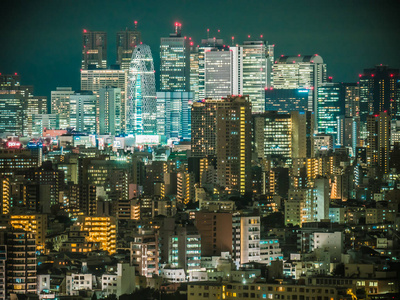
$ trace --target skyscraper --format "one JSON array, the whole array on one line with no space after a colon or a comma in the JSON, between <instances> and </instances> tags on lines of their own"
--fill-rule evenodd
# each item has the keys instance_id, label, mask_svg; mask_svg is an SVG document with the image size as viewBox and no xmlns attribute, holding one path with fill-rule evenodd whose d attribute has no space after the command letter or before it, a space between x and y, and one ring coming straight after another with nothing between
<instances>
[{"instance_id":1,"label":"skyscraper","mask_svg":"<svg viewBox=\"0 0 400 300\"><path fill-rule=\"evenodd\" d=\"M360 111L367 111L366 104L368 104L369 114L386 111L393 117L400 118L400 76L399 69L392 69L385 65L378 65L371 69L364 69L363 74L360 74L360 101L363 107L360 108Z\"/></svg>"},{"instance_id":2,"label":"skyscraper","mask_svg":"<svg viewBox=\"0 0 400 300\"><path fill-rule=\"evenodd\" d=\"M318 87L318 91L317 118L317 127L318 133L327 134L333 135L334 139L334 143L337 143L338 125L338 118L343 112L342 106L343 100L343 91L341 83L324 83Z\"/></svg>"},{"instance_id":3,"label":"skyscraper","mask_svg":"<svg viewBox=\"0 0 400 300\"><path fill-rule=\"evenodd\" d=\"M257 113L265 111L265 88L271 87L271 57L268 55L273 55L273 50L269 47L265 41L245 41L242 45L230 48L233 52L233 59L235 64L234 71L234 76L233 93L236 94L248 95L252 104L252 111Z\"/></svg>"},{"instance_id":4,"label":"skyscraper","mask_svg":"<svg viewBox=\"0 0 400 300\"><path fill-rule=\"evenodd\" d=\"M223 39L210 38L208 39L203 39L199 49L199 53L198 57L199 61L199 66L198 75L199 79L198 83L199 87L199 98L202 99L207 98L218 99L233 94L233 73L234 67L233 52L229 50L229 47L223 44Z\"/></svg>"},{"instance_id":5,"label":"skyscraper","mask_svg":"<svg viewBox=\"0 0 400 300\"><path fill-rule=\"evenodd\" d=\"M292 138L292 122L290 114L283 114L271 111L260 114L255 114L253 119L254 137L254 141L255 147L258 157L274 161L275 163L282 162L287 166L291 163L292 151L291 136Z\"/></svg>"},{"instance_id":6,"label":"skyscraper","mask_svg":"<svg viewBox=\"0 0 400 300\"><path fill-rule=\"evenodd\" d=\"M134 21L135 29L131 30L127 28L123 31L117 32L116 42L117 48L117 64L120 65L121 70L128 70L129 68L134 48L141 43L141 32L137 30L137 21Z\"/></svg>"},{"instance_id":7,"label":"skyscraper","mask_svg":"<svg viewBox=\"0 0 400 300\"><path fill-rule=\"evenodd\" d=\"M57 87L55 91L51 91L51 113L59 115L59 128L64 129L70 126L70 97L74 92L71 87Z\"/></svg>"},{"instance_id":8,"label":"skyscraper","mask_svg":"<svg viewBox=\"0 0 400 300\"><path fill-rule=\"evenodd\" d=\"M321 56L316 54L314 55L282 56L276 60L273 66L273 87L276 89L313 89L313 96L309 98L308 109L314 112L315 121L317 122L318 117L317 108L318 95L317 94L318 88L322 83L326 82L326 67Z\"/></svg>"},{"instance_id":9,"label":"skyscraper","mask_svg":"<svg viewBox=\"0 0 400 300\"><path fill-rule=\"evenodd\" d=\"M82 39L82 62L81 69L100 68L107 68L107 33L102 31L92 31L84 29Z\"/></svg>"},{"instance_id":10,"label":"skyscraper","mask_svg":"<svg viewBox=\"0 0 400 300\"><path fill-rule=\"evenodd\" d=\"M133 53L129 71L127 99L127 115L126 132L138 135L151 135L156 134L156 101L154 65L150 47L143 44L136 47Z\"/></svg>"},{"instance_id":11,"label":"skyscraper","mask_svg":"<svg viewBox=\"0 0 400 300\"><path fill-rule=\"evenodd\" d=\"M387 112L381 112L381 113L367 116L367 131L368 135L366 141L366 146L367 164L370 169L372 175L378 176L389 172L389 161L390 139L390 117Z\"/></svg>"},{"instance_id":12,"label":"skyscraper","mask_svg":"<svg viewBox=\"0 0 400 300\"><path fill-rule=\"evenodd\" d=\"M205 157L211 155L216 155L216 138L217 124L216 126L217 108L224 101L220 99L218 100L206 99L199 102L193 103L191 113L191 148L192 156L197 157Z\"/></svg>"},{"instance_id":13,"label":"skyscraper","mask_svg":"<svg viewBox=\"0 0 400 300\"><path fill-rule=\"evenodd\" d=\"M118 68L113 69L101 69L85 70L81 70L81 90L88 91L92 91L99 99L99 93L100 89L109 86L115 87L121 89L121 127L124 131L125 127L126 117L126 94L128 78L128 74L126 70L122 70ZM96 129L99 130L99 128Z\"/></svg>"},{"instance_id":14,"label":"skyscraper","mask_svg":"<svg viewBox=\"0 0 400 300\"><path fill-rule=\"evenodd\" d=\"M77 131L88 133L96 133L96 114L97 100L96 95L89 91L80 91L70 96L70 125Z\"/></svg>"},{"instance_id":15,"label":"skyscraper","mask_svg":"<svg viewBox=\"0 0 400 300\"><path fill-rule=\"evenodd\" d=\"M122 130L121 123L121 89L112 87L104 87L99 90L99 134L103 135L106 134L116 135L120 134Z\"/></svg>"},{"instance_id":16,"label":"skyscraper","mask_svg":"<svg viewBox=\"0 0 400 300\"><path fill-rule=\"evenodd\" d=\"M193 92L157 92L157 134L164 136L168 139L172 138L179 139L189 139L191 132L191 108L193 100Z\"/></svg>"},{"instance_id":17,"label":"skyscraper","mask_svg":"<svg viewBox=\"0 0 400 300\"><path fill-rule=\"evenodd\" d=\"M344 115L347 117L352 117L359 116L360 112L360 95L359 90L360 92L359 85L356 83L343 83L345 106Z\"/></svg>"},{"instance_id":18,"label":"skyscraper","mask_svg":"<svg viewBox=\"0 0 400 300\"><path fill-rule=\"evenodd\" d=\"M217 112L216 133L217 149L216 153L217 159L217 178L218 184L229 192L236 192L243 194L251 191L251 177L250 173L251 163L251 104L248 96L230 96L224 99L218 107Z\"/></svg>"},{"instance_id":19,"label":"skyscraper","mask_svg":"<svg viewBox=\"0 0 400 300\"><path fill-rule=\"evenodd\" d=\"M47 97L43 96L33 96L25 99L24 104L24 112L23 129L24 127L23 134L26 136L30 136L32 135L33 127L34 123L32 121L33 115L36 114L47 114Z\"/></svg>"},{"instance_id":20,"label":"skyscraper","mask_svg":"<svg viewBox=\"0 0 400 300\"><path fill-rule=\"evenodd\" d=\"M19 94L0 94L0 109L1 113L0 124L0 132L8 132L13 133L17 135L22 135L23 131L23 109L24 97Z\"/></svg>"},{"instance_id":21,"label":"skyscraper","mask_svg":"<svg viewBox=\"0 0 400 300\"><path fill-rule=\"evenodd\" d=\"M175 32L170 34L169 37L161 38L160 53L160 91L190 91L190 56L189 39L181 36L181 23L175 23Z\"/></svg>"}]
</instances>

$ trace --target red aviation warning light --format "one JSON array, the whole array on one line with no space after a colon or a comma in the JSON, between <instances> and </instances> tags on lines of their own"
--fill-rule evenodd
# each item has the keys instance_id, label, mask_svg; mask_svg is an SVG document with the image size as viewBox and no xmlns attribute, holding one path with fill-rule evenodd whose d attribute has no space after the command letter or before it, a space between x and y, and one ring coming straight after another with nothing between
<instances>
[{"instance_id":1,"label":"red aviation warning light","mask_svg":"<svg viewBox=\"0 0 400 300\"><path fill-rule=\"evenodd\" d=\"M83 29L83 33L87 33L87 30L85 29Z\"/></svg>"}]
</instances>

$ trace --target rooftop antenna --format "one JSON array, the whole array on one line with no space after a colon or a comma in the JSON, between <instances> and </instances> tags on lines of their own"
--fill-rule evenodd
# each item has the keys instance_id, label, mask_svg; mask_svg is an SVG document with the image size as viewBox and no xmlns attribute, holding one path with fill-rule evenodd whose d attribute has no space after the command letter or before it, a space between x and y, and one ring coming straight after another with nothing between
<instances>
[{"instance_id":1,"label":"rooftop antenna","mask_svg":"<svg viewBox=\"0 0 400 300\"><path fill-rule=\"evenodd\" d=\"M134 24L135 32L137 29L137 25L138 23L135 19Z\"/></svg>"},{"instance_id":2,"label":"rooftop antenna","mask_svg":"<svg viewBox=\"0 0 400 300\"><path fill-rule=\"evenodd\" d=\"M231 39L232 39L232 46L234 46L234 39L235 39L233 35Z\"/></svg>"},{"instance_id":3,"label":"rooftop antenna","mask_svg":"<svg viewBox=\"0 0 400 300\"><path fill-rule=\"evenodd\" d=\"M220 38L220 29L218 29L218 33L217 38Z\"/></svg>"},{"instance_id":4,"label":"rooftop antenna","mask_svg":"<svg viewBox=\"0 0 400 300\"><path fill-rule=\"evenodd\" d=\"M209 29L207 29L207 39L209 39Z\"/></svg>"}]
</instances>

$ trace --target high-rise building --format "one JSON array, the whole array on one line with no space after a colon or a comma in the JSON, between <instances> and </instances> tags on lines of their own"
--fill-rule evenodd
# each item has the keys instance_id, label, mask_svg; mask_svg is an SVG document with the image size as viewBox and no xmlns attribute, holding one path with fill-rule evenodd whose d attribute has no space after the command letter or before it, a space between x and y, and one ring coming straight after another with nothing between
<instances>
[{"instance_id":1,"label":"high-rise building","mask_svg":"<svg viewBox=\"0 0 400 300\"><path fill-rule=\"evenodd\" d=\"M193 92L157 92L157 134L164 136L168 139L172 138L179 139L190 139L191 133L191 108L193 100Z\"/></svg>"},{"instance_id":2,"label":"high-rise building","mask_svg":"<svg viewBox=\"0 0 400 300\"><path fill-rule=\"evenodd\" d=\"M390 115L386 112L381 112L381 113L368 116L367 119L367 129L368 135L366 141L366 145L367 163L368 167L372 170L372 174L377 175L387 174L389 171L389 162L390 140Z\"/></svg>"},{"instance_id":3,"label":"high-rise building","mask_svg":"<svg viewBox=\"0 0 400 300\"><path fill-rule=\"evenodd\" d=\"M99 94L99 134L102 135L106 134L117 135L122 132L121 121L122 117L121 110L121 89L112 87L105 87L100 89Z\"/></svg>"},{"instance_id":4,"label":"high-rise building","mask_svg":"<svg viewBox=\"0 0 400 300\"><path fill-rule=\"evenodd\" d=\"M232 256L235 261L239 264L243 264L260 260L260 216L235 215L232 219Z\"/></svg>"},{"instance_id":5,"label":"high-rise building","mask_svg":"<svg viewBox=\"0 0 400 300\"><path fill-rule=\"evenodd\" d=\"M292 111L291 114L292 128L292 135L291 139L292 143L292 159L299 158L309 158L313 157L314 153L314 143L313 139L314 131L314 120L313 113L309 111L303 112L296 111Z\"/></svg>"},{"instance_id":6,"label":"high-rise building","mask_svg":"<svg viewBox=\"0 0 400 300\"><path fill-rule=\"evenodd\" d=\"M324 83L318 87L318 91L317 118L317 128L318 133L327 134L333 135L335 144L337 143L338 125L338 119L343 113L342 105L343 103L343 91L341 83Z\"/></svg>"},{"instance_id":7,"label":"high-rise building","mask_svg":"<svg viewBox=\"0 0 400 300\"><path fill-rule=\"evenodd\" d=\"M68 128L70 125L70 97L74 92L71 87L57 87L55 91L51 91L51 113L59 115L59 128L64 129Z\"/></svg>"},{"instance_id":8,"label":"high-rise building","mask_svg":"<svg viewBox=\"0 0 400 300\"><path fill-rule=\"evenodd\" d=\"M143 44L136 47L133 53L129 70L129 74L127 98L126 121L126 132L137 135L152 135L156 134L156 115L157 111L156 104L156 99L154 65L150 47Z\"/></svg>"},{"instance_id":9,"label":"high-rise building","mask_svg":"<svg viewBox=\"0 0 400 300\"><path fill-rule=\"evenodd\" d=\"M96 115L97 99L93 92L89 91L81 91L77 92L70 96L70 126L74 128L77 131L88 133L96 133Z\"/></svg>"},{"instance_id":10,"label":"high-rise building","mask_svg":"<svg viewBox=\"0 0 400 300\"><path fill-rule=\"evenodd\" d=\"M37 215L31 214L33 215L10 215L10 225L15 229L21 229L27 232L33 233L35 238L36 250L43 252L45 249L46 236L47 226L47 215L43 214L35 214Z\"/></svg>"},{"instance_id":11,"label":"high-rise building","mask_svg":"<svg viewBox=\"0 0 400 300\"><path fill-rule=\"evenodd\" d=\"M47 106L47 97L43 97L33 96L25 99L24 104L24 112L23 129L24 127L23 134L26 136L32 136L33 126L34 126L33 119L33 115L36 114L47 114L48 111Z\"/></svg>"},{"instance_id":12,"label":"high-rise building","mask_svg":"<svg viewBox=\"0 0 400 300\"><path fill-rule=\"evenodd\" d=\"M205 99L205 100L198 102L193 103L192 107L191 116L191 148L192 156L199 157L205 157L209 155L216 155L216 135L217 129L216 125L217 115L217 109L219 105L224 101L222 100L217 100Z\"/></svg>"},{"instance_id":13,"label":"high-rise building","mask_svg":"<svg viewBox=\"0 0 400 300\"><path fill-rule=\"evenodd\" d=\"M308 106L309 98L312 97L313 91L312 89L275 89L271 87L265 90L265 110L268 111L288 112L295 111L304 111L308 110Z\"/></svg>"},{"instance_id":14,"label":"high-rise building","mask_svg":"<svg viewBox=\"0 0 400 300\"><path fill-rule=\"evenodd\" d=\"M233 73L235 61L233 59L233 53L228 46L224 45L222 39L211 38L207 39L203 39L198 51L198 79L199 99L209 98L218 99L234 93L233 88Z\"/></svg>"},{"instance_id":15,"label":"high-rise building","mask_svg":"<svg viewBox=\"0 0 400 300\"><path fill-rule=\"evenodd\" d=\"M354 157L356 148L359 144L359 140L360 120L358 116L351 117L347 117L342 115L338 119L338 125L337 144L345 147L349 149L349 155Z\"/></svg>"},{"instance_id":16,"label":"high-rise building","mask_svg":"<svg viewBox=\"0 0 400 300\"><path fill-rule=\"evenodd\" d=\"M271 75L271 57L273 61L273 46L268 46L265 41L245 41L242 46L230 47L230 49L233 53L234 67L233 74L234 78L233 91L234 94L249 95L252 106L252 111L257 113L265 111L265 88L271 87L272 76Z\"/></svg>"},{"instance_id":17,"label":"high-rise building","mask_svg":"<svg viewBox=\"0 0 400 300\"><path fill-rule=\"evenodd\" d=\"M317 95L318 88L322 83L326 82L326 67L321 56L315 54L315 55L282 56L275 60L273 67L273 87L276 89L312 89L313 93L312 97L309 97L308 110L313 111L316 123L318 116L317 111L318 93Z\"/></svg>"},{"instance_id":18,"label":"high-rise building","mask_svg":"<svg viewBox=\"0 0 400 300\"><path fill-rule=\"evenodd\" d=\"M360 112L360 92L359 85L356 83L343 83L344 95L345 106L344 113L345 117L354 117L359 116Z\"/></svg>"},{"instance_id":19,"label":"high-rise building","mask_svg":"<svg viewBox=\"0 0 400 300\"><path fill-rule=\"evenodd\" d=\"M99 102L99 92L101 88L109 87L113 87L121 89L121 127L124 131L125 127L126 117L126 100L127 92L128 74L126 70L116 69L101 69L85 70L81 70L81 90L86 91L90 91L97 96ZM98 126L96 130L99 130Z\"/></svg>"},{"instance_id":20,"label":"high-rise building","mask_svg":"<svg viewBox=\"0 0 400 300\"><path fill-rule=\"evenodd\" d=\"M199 96L199 47L195 46L194 47L194 42L190 40L190 63L189 61L190 67L190 91L193 92L194 96L193 100L195 101L199 101L200 97Z\"/></svg>"},{"instance_id":21,"label":"high-rise building","mask_svg":"<svg viewBox=\"0 0 400 300\"><path fill-rule=\"evenodd\" d=\"M117 64L120 65L121 70L129 70L129 68L134 48L141 43L141 32L137 30L137 21L134 21L135 29L131 30L127 28L123 31L118 31L116 39L117 51Z\"/></svg>"},{"instance_id":22,"label":"high-rise building","mask_svg":"<svg viewBox=\"0 0 400 300\"><path fill-rule=\"evenodd\" d=\"M160 249L159 248L159 236L157 233L147 232L141 232L135 236L134 235L134 240L130 244L130 257L131 265L135 266L139 274L146 277L151 277L159 274Z\"/></svg>"},{"instance_id":23,"label":"high-rise building","mask_svg":"<svg viewBox=\"0 0 400 300\"><path fill-rule=\"evenodd\" d=\"M400 76L399 69L394 69L390 68L386 65L378 65L373 68L364 70L363 74L360 74L359 82L360 86L360 110L364 115L367 111L370 114L386 111L392 117L400 118ZM365 121L365 117L361 117L361 121Z\"/></svg>"},{"instance_id":24,"label":"high-rise building","mask_svg":"<svg viewBox=\"0 0 400 300\"><path fill-rule=\"evenodd\" d=\"M107 68L107 33L103 31L92 31L84 29L82 37L82 62L81 69L100 68Z\"/></svg>"},{"instance_id":25,"label":"high-rise building","mask_svg":"<svg viewBox=\"0 0 400 300\"><path fill-rule=\"evenodd\" d=\"M175 23L175 32L170 34L169 37L161 38L160 53L160 91L190 91L190 48L189 39L181 35L181 23Z\"/></svg>"},{"instance_id":26,"label":"high-rise building","mask_svg":"<svg viewBox=\"0 0 400 300\"><path fill-rule=\"evenodd\" d=\"M59 115L57 114L33 114L32 117L32 136L42 136L45 129L57 129L60 127L59 124Z\"/></svg>"},{"instance_id":27,"label":"high-rise building","mask_svg":"<svg viewBox=\"0 0 400 300\"><path fill-rule=\"evenodd\" d=\"M33 293L37 298L36 257L35 235L32 233L17 229L12 229L10 230L4 230L0 231L0 248L6 257L4 268L0 270L0 275L3 271L4 286L0 287L0 291L5 291L4 295L8 297L12 294L20 294L27 296Z\"/></svg>"},{"instance_id":28,"label":"high-rise building","mask_svg":"<svg viewBox=\"0 0 400 300\"><path fill-rule=\"evenodd\" d=\"M12 133L16 135L22 135L23 131L23 111L24 97L19 94L0 94L0 109L1 113L0 124L0 132L2 133L7 132Z\"/></svg>"},{"instance_id":29,"label":"high-rise building","mask_svg":"<svg viewBox=\"0 0 400 300\"><path fill-rule=\"evenodd\" d=\"M229 96L228 98L224 98L218 107L217 111L216 134L216 138L217 176L218 184L229 192L236 192L243 194L251 191L251 178L250 174L251 162L251 107L249 96Z\"/></svg>"},{"instance_id":30,"label":"high-rise building","mask_svg":"<svg viewBox=\"0 0 400 300\"><path fill-rule=\"evenodd\" d=\"M258 157L270 160L276 163L281 162L286 165L290 165L292 156L292 120L290 114L282 114L270 111L260 114L255 114L253 117L254 146Z\"/></svg>"}]
</instances>

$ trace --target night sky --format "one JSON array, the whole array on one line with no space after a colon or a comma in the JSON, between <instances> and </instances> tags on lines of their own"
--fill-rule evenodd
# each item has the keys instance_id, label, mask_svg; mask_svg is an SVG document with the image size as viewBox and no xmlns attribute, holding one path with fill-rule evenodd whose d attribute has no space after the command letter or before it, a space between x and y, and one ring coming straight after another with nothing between
<instances>
[{"instance_id":1,"label":"night sky","mask_svg":"<svg viewBox=\"0 0 400 300\"><path fill-rule=\"evenodd\" d=\"M151 47L157 72L159 68L159 50L160 38L166 36L174 30L173 25L176 20L182 23L182 34L193 38L197 45L206 36L206 29L210 28L210 37L217 36L217 29L222 30L220 35L228 45L233 35L237 43L247 39L247 34L256 37L262 34L268 42L275 45L275 55L318 54L322 56L327 66L329 76L333 76L335 81L356 82L363 69L372 67L376 64L387 64L395 68L400 68L400 0L394 0L333 0L329 1L273 0L208 0L164 1L147 0L131 1L74 0L64 1L9 0L2 2L0 13L1 30L0 39L0 73L20 73L22 84L35 86L35 95L50 96L50 91L59 86L71 86L77 91L80 87L80 73L82 28L108 31L108 64L114 64L116 59L115 35L118 30L133 26L134 19L138 21L143 41Z\"/></svg>"}]
</instances>

